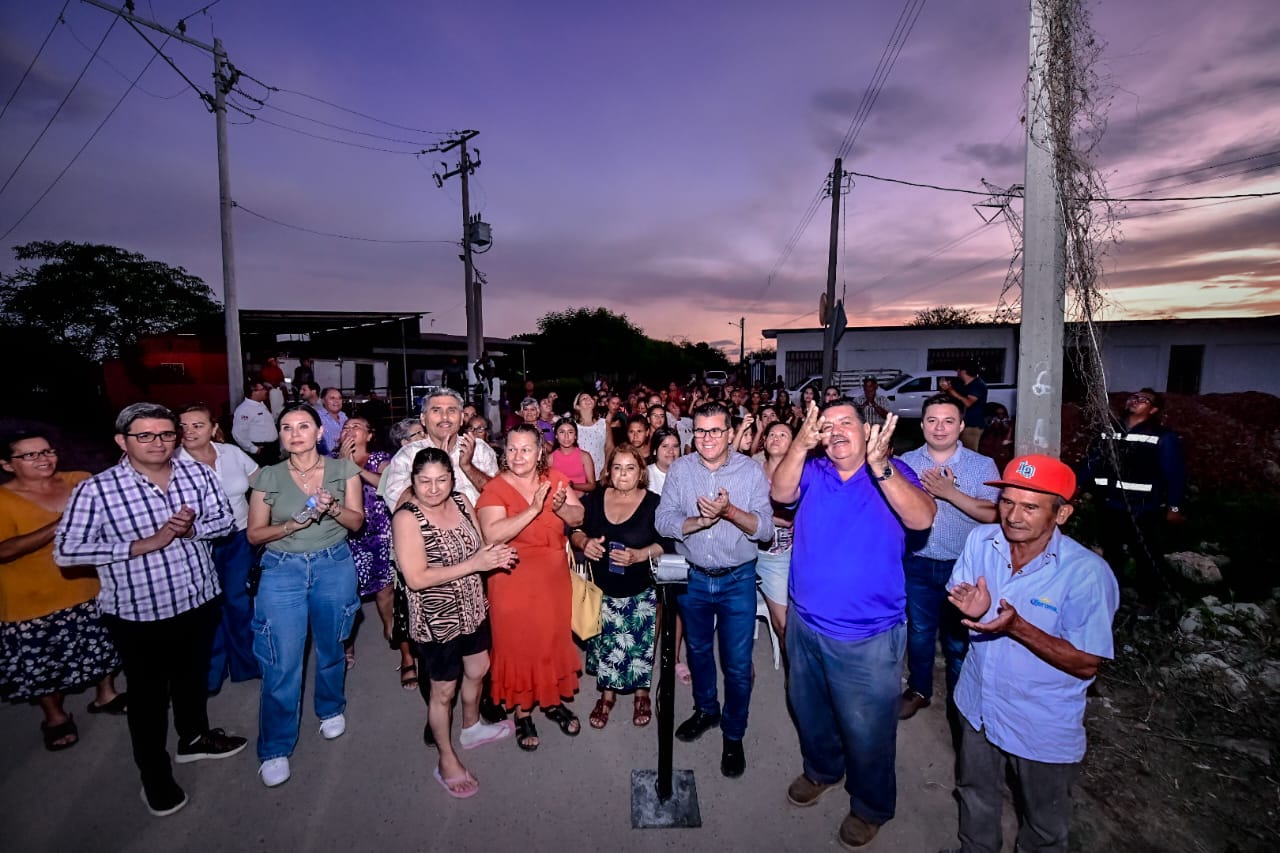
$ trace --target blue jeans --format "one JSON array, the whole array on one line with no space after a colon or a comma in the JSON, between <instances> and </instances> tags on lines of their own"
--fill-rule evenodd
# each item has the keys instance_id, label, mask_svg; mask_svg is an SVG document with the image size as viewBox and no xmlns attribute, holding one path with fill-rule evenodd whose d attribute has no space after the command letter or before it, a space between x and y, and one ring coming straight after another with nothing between
<instances>
[{"instance_id":1,"label":"blue jeans","mask_svg":"<svg viewBox=\"0 0 1280 853\"><path fill-rule=\"evenodd\" d=\"M208 687L210 694L218 693L228 675L234 683L261 677L252 647L253 633L252 624L254 604L246 589L247 578L255 560L254 547L249 544L244 531L237 531L214 545L212 557L223 591L222 618L214 637L210 660Z\"/></svg>"},{"instance_id":2,"label":"blue jeans","mask_svg":"<svg viewBox=\"0 0 1280 853\"><path fill-rule=\"evenodd\" d=\"M850 796L850 811L870 823L882 824L894 817L896 805L896 733L898 720L900 677L906 641L906 625L899 625L865 640L845 641L830 638L807 626L791 607L788 612L786 639L790 669L788 693L800 738L804 775L815 783L832 784L845 777L845 788Z\"/></svg>"},{"instance_id":3,"label":"blue jeans","mask_svg":"<svg viewBox=\"0 0 1280 853\"><path fill-rule=\"evenodd\" d=\"M721 715L721 708L717 698L717 674L713 642L718 631L720 660L724 675L725 691L721 728L724 738L742 740L746 731L752 683L752 654L756 613L756 563L752 560L719 577L710 577L696 570L690 570L687 591L677 599L683 621L688 663L691 673L695 708L705 714Z\"/></svg>"},{"instance_id":4,"label":"blue jeans","mask_svg":"<svg viewBox=\"0 0 1280 853\"><path fill-rule=\"evenodd\" d=\"M961 614L947 599L947 585L955 560L939 560L908 554L904 559L909 627L908 650L908 687L927 699L933 696L933 669L936 642L940 634L945 667L945 679L948 701L953 696L968 646L967 630L960 624Z\"/></svg>"},{"instance_id":5,"label":"blue jeans","mask_svg":"<svg viewBox=\"0 0 1280 853\"><path fill-rule=\"evenodd\" d=\"M346 541L323 550L299 554L267 550L262 557L263 572L255 603L253 649L262 671L258 756L260 761L290 756L297 742L301 710L302 680L309 624L316 658L314 705L317 717L323 721L345 712L345 655L342 643L350 634L360 603L357 593L356 570Z\"/></svg>"}]
</instances>

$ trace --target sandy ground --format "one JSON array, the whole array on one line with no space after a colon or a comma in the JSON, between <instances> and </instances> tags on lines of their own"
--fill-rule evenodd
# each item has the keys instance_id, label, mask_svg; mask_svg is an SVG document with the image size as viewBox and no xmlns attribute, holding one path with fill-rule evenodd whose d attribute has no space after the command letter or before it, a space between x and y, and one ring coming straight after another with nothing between
<instances>
[{"instance_id":1,"label":"sandy ground","mask_svg":"<svg viewBox=\"0 0 1280 853\"><path fill-rule=\"evenodd\" d=\"M656 767L657 725L634 729L629 698L622 697L607 728L599 732L584 725L596 693L588 681L574 706L584 722L582 735L570 740L538 714L542 745L536 753L524 754L510 740L459 753L482 785L478 795L468 800L451 800L431 777L436 755L421 744L426 709L418 693L399 689L396 657L382 642L372 605L368 605L358 641L358 665L348 674L348 733L331 743L321 739L307 693L291 781L271 790L259 783L253 747L257 718L258 682L231 684L209 702L211 724L250 737L248 749L229 759L176 766L176 777L191 799L185 810L166 818L152 818L142 805L124 718L87 715L88 693L67 699L80 727L81 742L74 749L48 754L39 740L39 710L25 705L0 707L0 840L5 851L236 851L493 850L512 847L533 851L767 850L772 851L839 850L835 832L849 805L842 791L832 791L814 807L802 810L786 803L785 790L800 768L797 737L785 707L782 672L773 669L767 629L761 621L754 657L757 674L746 741L747 772L734 781L719 773L720 738L713 731L694 744L675 743L675 767L694 769L703 825L696 829L632 829L630 822L630 770ZM931 852L955 844L952 755L941 702L900 726L898 737L898 813L866 850ZM676 685L676 724L693 709L688 686Z\"/></svg>"}]
</instances>

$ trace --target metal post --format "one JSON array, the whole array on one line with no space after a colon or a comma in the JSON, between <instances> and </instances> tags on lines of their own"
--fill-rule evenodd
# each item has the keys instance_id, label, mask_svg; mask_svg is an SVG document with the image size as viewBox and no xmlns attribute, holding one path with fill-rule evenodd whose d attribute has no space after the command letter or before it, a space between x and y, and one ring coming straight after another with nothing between
<instances>
[{"instance_id":1,"label":"metal post","mask_svg":"<svg viewBox=\"0 0 1280 853\"><path fill-rule=\"evenodd\" d=\"M225 318L229 406L235 406L244 390L244 361L242 348L235 268L232 216L233 201L231 196L227 134L226 92L230 82L230 71L225 50L220 39L214 38L214 109L216 125L219 190L219 204L223 276L223 294Z\"/></svg>"},{"instance_id":2,"label":"metal post","mask_svg":"<svg viewBox=\"0 0 1280 853\"><path fill-rule=\"evenodd\" d=\"M675 637L676 603L675 596L671 594L673 584L661 584L658 588L662 610L662 620L660 638L660 663L658 692L656 709L657 713L658 758L656 787L660 801L665 802L672 797L673 745L674 721Z\"/></svg>"},{"instance_id":3,"label":"metal post","mask_svg":"<svg viewBox=\"0 0 1280 853\"><path fill-rule=\"evenodd\" d=\"M843 179L842 158L835 158L829 189L832 201L829 249L829 260L826 292L828 309L824 333L823 358L823 377L824 387L833 384L835 356L835 326L834 319L836 303L835 290L838 256L837 252L839 228L841 186Z\"/></svg>"},{"instance_id":4,"label":"metal post","mask_svg":"<svg viewBox=\"0 0 1280 853\"><path fill-rule=\"evenodd\" d=\"M1059 190L1055 182L1053 141L1048 131L1048 115L1053 106L1046 81L1047 67L1045 0L1032 0L1031 6L1025 180L1022 306L1019 347L1015 449L1017 454L1040 453L1057 456L1061 449L1061 418L1063 371L1065 230Z\"/></svg>"}]
</instances>

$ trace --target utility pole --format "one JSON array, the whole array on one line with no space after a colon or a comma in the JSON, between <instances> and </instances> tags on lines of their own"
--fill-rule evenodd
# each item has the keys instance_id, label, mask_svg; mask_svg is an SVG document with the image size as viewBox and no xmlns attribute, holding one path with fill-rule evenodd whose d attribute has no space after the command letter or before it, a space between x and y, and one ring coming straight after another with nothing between
<instances>
[{"instance_id":1,"label":"utility pole","mask_svg":"<svg viewBox=\"0 0 1280 853\"><path fill-rule=\"evenodd\" d=\"M835 289L838 255L837 251L839 226L841 189L843 181L842 158L835 158L828 190L832 200L829 251L829 259L826 294L827 314L824 332L823 357L823 377L824 386L832 385L834 379L835 345L835 322L836 306Z\"/></svg>"},{"instance_id":2,"label":"utility pole","mask_svg":"<svg viewBox=\"0 0 1280 853\"><path fill-rule=\"evenodd\" d=\"M463 252L468 354L468 367L473 371L484 347L483 337L482 300L476 284L472 254L472 227L469 196L469 177L480 164L478 157L474 160L470 158L467 143L479 133L474 130L466 130L446 142L428 149L423 152L447 152L455 148L460 148L458 165L454 169L433 175L438 187L442 187L444 181L453 176L459 176L461 182L463 235L462 246Z\"/></svg>"},{"instance_id":3,"label":"utility pole","mask_svg":"<svg viewBox=\"0 0 1280 853\"><path fill-rule=\"evenodd\" d=\"M739 321L735 322L731 322L728 324L739 329L740 335L740 345L739 368L740 373L746 361L745 344L745 317L740 317Z\"/></svg>"},{"instance_id":4,"label":"utility pole","mask_svg":"<svg viewBox=\"0 0 1280 853\"><path fill-rule=\"evenodd\" d=\"M164 34L169 38L186 43L212 54L214 59L214 93L212 97L203 92L199 93L206 106L215 116L219 187L219 208L223 270L224 306L227 351L229 404L235 405L244 391L243 359L236 285L232 220L233 200L231 196L226 115L226 94L234 86L239 74L230 64L220 39L215 38L213 46L186 36L184 23L175 30L135 15L132 3L123 8L116 8L98 0L81 0L125 19L136 30L139 25Z\"/></svg>"},{"instance_id":5,"label":"utility pole","mask_svg":"<svg viewBox=\"0 0 1280 853\"><path fill-rule=\"evenodd\" d=\"M1048 131L1049 112L1055 108L1046 81L1048 75L1046 0L1032 0L1029 45L1029 80L1027 90L1027 136L1025 175L1022 303L1019 345L1015 447L1016 454L1037 453L1059 456L1061 449L1061 418L1063 374L1065 231L1059 187L1055 183L1053 137Z\"/></svg>"}]
</instances>

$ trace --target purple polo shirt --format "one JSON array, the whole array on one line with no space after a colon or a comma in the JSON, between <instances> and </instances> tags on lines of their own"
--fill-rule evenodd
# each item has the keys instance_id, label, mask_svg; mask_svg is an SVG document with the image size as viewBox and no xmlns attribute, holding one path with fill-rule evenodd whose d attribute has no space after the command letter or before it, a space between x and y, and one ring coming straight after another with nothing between
<instances>
[{"instance_id":1,"label":"purple polo shirt","mask_svg":"<svg viewBox=\"0 0 1280 853\"><path fill-rule=\"evenodd\" d=\"M794 543L791 558L789 592L797 616L815 631L837 640L854 641L870 638L905 622L906 597L904 571L905 529L864 466L843 482L831 461L824 456L808 460L802 471L794 529ZM919 480L909 466L893 458L896 474L919 488Z\"/></svg>"}]
</instances>

